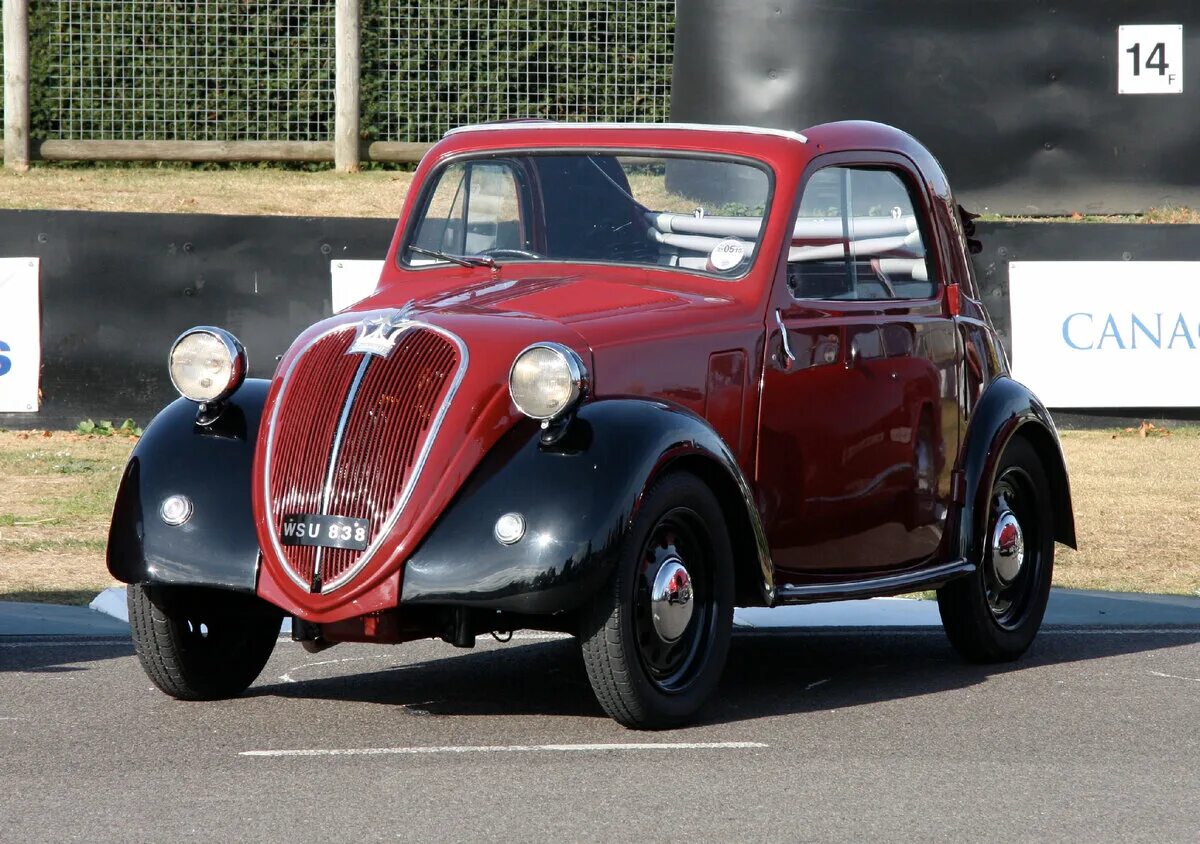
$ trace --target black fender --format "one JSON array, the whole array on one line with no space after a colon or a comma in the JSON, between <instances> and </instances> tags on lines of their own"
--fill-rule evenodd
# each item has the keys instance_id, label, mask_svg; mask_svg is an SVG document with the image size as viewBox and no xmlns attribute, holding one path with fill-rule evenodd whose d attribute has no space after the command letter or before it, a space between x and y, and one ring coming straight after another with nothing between
<instances>
[{"instance_id":1,"label":"black fender","mask_svg":"<svg viewBox=\"0 0 1200 844\"><path fill-rule=\"evenodd\" d=\"M986 536L989 499L997 468L1006 447L1013 437L1026 437L1040 456L1051 490L1055 540L1072 548L1076 547L1076 535L1068 474L1056 428L1047 409L1027 387L1006 376L999 376L988 385L973 411L964 440L960 465L965 488L956 528L959 556L975 563L982 559Z\"/></svg>"},{"instance_id":2,"label":"black fender","mask_svg":"<svg viewBox=\"0 0 1200 844\"><path fill-rule=\"evenodd\" d=\"M253 593L257 582L259 551L251 500L253 460L262 409L271 382L263 379L247 379L229 399L219 417L209 425L197 425L197 403L180 398L161 411L146 429L129 459L117 494L107 549L107 565L113 577L124 582L206 586ZM186 494L193 503L193 515L182 525L175 528L164 523L158 514L162 500L170 494Z\"/></svg>"},{"instance_id":3,"label":"black fender","mask_svg":"<svg viewBox=\"0 0 1200 844\"><path fill-rule=\"evenodd\" d=\"M645 490L665 471L682 468L696 473L709 483L721 503L734 545L739 604L766 605L774 598L773 574L765 539L750 489L729 447L705 420L679 407L642 399L607 399L583 405L558 443L545 444L537 421L521 421L490 450L404 566L400 605L442 605L545 616L578 608L605 585ZM512 511L521 514L527 527L523 538L511 545L500 544L493 533L497 518Z\"/></svg>"}]
</instances>

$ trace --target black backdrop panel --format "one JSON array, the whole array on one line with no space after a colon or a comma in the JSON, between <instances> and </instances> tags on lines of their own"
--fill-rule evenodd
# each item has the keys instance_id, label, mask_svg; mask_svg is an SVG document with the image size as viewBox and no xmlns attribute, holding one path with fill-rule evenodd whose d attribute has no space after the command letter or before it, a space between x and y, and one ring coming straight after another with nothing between
<instances>
[{"instance_id":1,"label":"black backdrop panel","mask_svg":"<svg viewBox=\"0 0 1200 844\"><path fill-rule=\"evenodd\" d=\"M869 119L896 125L920 139L942 161L960 201L973 210L1010 214L1130 212L1161 205L1200 205L1200 5L1193 0L973 0L769 0L688 0L678 3L672 115L676 121L760 125L797 130L840 119ZM1183 94L1117 95L1117 59L1117 27L1130 24L1182 24L1184 37Z\"/></svg>"},{"instance_id":2,"label":"black backdrop panel","mask_svg":"<svg viewBox=\"0 0 1200 844\"><path fill-rule=\"evenodd\" d=\"M42 347L42 411L29 414L0 414L0 425L11 427L71 427L84 417L117 421L131 415L142 423L176 395L167 375L166 358L171 343L186 327L207 324L229 328L248 348L251 376L270 377L279 356L303 328L330 314L330 261L336 259L383 259L396 223L391 220L373 220L41 211L0 211L0 257L41 257Z\"/></svg>"},{"instance_id":3,"label":"black backdrop panel","mask_svg":"<svg viewBox=\"0 0 1200 844\"><path fill-rule=\"evenodd\" d=\"M1009 266L1012 261L1200 261L1200 225L1059 223L977 223L977 234L984 250L973 258L976 276L985 305L1007 349L1011 355L1011 322L1009 292Z\"/></svg>"},{"instance_id":4,"label":"black backdrop panel","mask_svg":"<svg viewBox=\"0 0 1200 844\"><path fill-rule=\"evenodd\" d=\"M248 346L253 376L270 377L276 360L301 330L330 313L330 261L336 259L378 259L384 256L395 224L389 220L0 211L0 257L41 257L43 410L35 414L0 414L2 427L73 427L81 418L145 421L176 396L166 372L166 355L172 341L187 327L207 323L229 328ZM1007 346L1010 332L1008 269L1012 260L1200 261L1200 225L977 223L983 251L975 257L975 271L989 311Z\"/></svg>"}]
</instances>

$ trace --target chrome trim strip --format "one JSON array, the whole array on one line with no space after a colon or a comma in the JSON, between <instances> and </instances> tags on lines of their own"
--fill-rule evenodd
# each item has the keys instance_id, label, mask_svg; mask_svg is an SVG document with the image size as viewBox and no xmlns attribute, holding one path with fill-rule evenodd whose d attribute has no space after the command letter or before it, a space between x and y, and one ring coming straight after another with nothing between
<instances>
[{"instance_id":1,"label":"chrome trim strip","mask_svg":"<svg viewBox=\"0 0 1200 844\"><path fill-rule=\"evenodd\" d=\"M287 561L287 556L279 540L278 527L272 514L273 504L271 493L271 471L279 409L296 366L301 359L318 342L340 331L355 330L359 323L358 319L349 319L334 325L312 338L292 359L287 369L282 375L280 387L273 406L267 428L266 451L264 457L263 488L268 520L271 546L278 560ZM305 582L294 573L290 565L284 562L282 568L291 580L306 591L311 590L311 582Z\"/></svg>"},{"instance_id":2,"label":"chrome trim strip","mask_svg":"<svg viewBox=\"0 0 1200 844\"><path fill-rule=\"evenodd\" d=\"M778 587L775 605L825 601L874 596L904 591L916 587L941 583L974 572L977 566L963 559L956 559L930 568L882 577L859 580L797 585L782 585Z\"/></svg>"},{"instance_id":3,"label":"chrome trim strip","mask_svg":"<svg viewBox=\"0 0 1200 844\"><path fill-rule=\"evenodd\" d=\"M469 358L467 346L459 337L446 329L426 322L414 321L413 326L432 330L450 339L458 347L460 358L459 369L430 427L423 446L414 463L413 470L405 482L399 501L372 543L362 554L357 563L336 579L322 585L321 594L326 594L342 586L366 566L378 551L383 541L391 532L410 499L447 412L466 374ZM268 424L266 446L267 452L264 458L264 499L269 509L271 505L271 458L273 453L278 413L296 364L317 342L339 331L354 330L364 320L391 313L394 309L382 309L373 311L354 313L354 319L344 321L315 336L294 357L282 378ZM286 554L280 542L273 516L268 515L271 546L279 560L286 561ZM293 572L291 567L284 562L282 567L291 580L306 591L311 591L311 583L306 583ZM347 402L343 409L344 415L353 403ZM330 467L336 466L335 461L331 460Z\"/></svg>"},{"instance_id":4,"label":"chrome trim strip","mask_svg":"<svg viewBox=\"0 0 1200 844\"><path fill-rule=\"evenodd\" d=\"M348 420L363 379L374 355L365 352L344 399L342 410L334 435L320 505L320 514L328 516L328 509L333 489L333 481ZM316 546L314 569L310 585L310 592L322 592L323 588L320 579L320 571L323 558L324 546Z\"/></svg>"},{"instance_id":5,"label":"chrome trim strip","mask_svg":"<svg viewBox=\"0 0 1200 844\"><path fill-rule=\"evenodd\" d=\"M718 124L680 123L633 123L611 122L565 122L531 119L527 121L512 121L495 123L467 125L450 129L442 137L447 137L461 133L480 131L495 131L541 129L620 129L710 131L775 136L807 143L808 139L799 132L754 126Z\"/></svg>"}]
</instances>

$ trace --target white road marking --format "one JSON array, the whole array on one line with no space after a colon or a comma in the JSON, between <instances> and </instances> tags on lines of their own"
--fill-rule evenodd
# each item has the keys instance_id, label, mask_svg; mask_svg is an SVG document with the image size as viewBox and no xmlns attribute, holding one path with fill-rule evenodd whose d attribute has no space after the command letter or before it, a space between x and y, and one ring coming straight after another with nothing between
<instances>
[{"instance_id":1,"label":"white road marking","mask_svg":"<svg viewBox=\"0 0 1200 844\"><path fill-rule=\"evenodd\" d=\"M364 661L371 658L379 659L386 655L372 655L374 656L353 657L320 661L302 664L288 669L288 671L279 676L279 680L286 683L293 683L297 681L290 675L300 670L318 666L360 661Z\"/></svg>"},{"instance_id":2,"label":"white road marking","mask_svg":"<svg viewBox=\"0 0 1200 844\"><path fill-rule=\"evenodd\" d=\"M826 678L816 681L812 682L806 685L805 688L806 691L820 686L829 682L830 682L831 678Z\"/></svg>"},{"instance_id":3,"label":"white road marking","mask_svg":"<svg viewBox=\"0 0 1200 844\"><path fill-rule=\"evenodd\" d=\"M255 750L239 752L239 756L268 757L356 756L365 755L414 755L480 753L565 752L645 751L762 749L769 746L759 742L678 742L674 743L613 743L480 746L424 746L380 748L311 749L279 750Z\"/></svg>"},{"instance_id":4,"label":"white road marking","mask_svg":"<svg viewBox=\"0 0 1200 844\"><path fill-rule=\"evenodd\" d=\"M1164 678L1177 679L1200 683L1200 678L1187 677L1183 676L1164 673L1155 671L1148 672L1152 675Z\"/></svg>"}]
</instances>

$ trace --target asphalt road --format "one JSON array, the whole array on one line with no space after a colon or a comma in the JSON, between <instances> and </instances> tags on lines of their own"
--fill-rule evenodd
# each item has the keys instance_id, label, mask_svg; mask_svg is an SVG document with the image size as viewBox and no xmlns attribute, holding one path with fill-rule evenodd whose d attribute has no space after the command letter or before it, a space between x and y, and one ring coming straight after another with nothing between
<instances>
[{"instance_id":1,"label":"asphalt road","mask_svg":"<svg viewBox=\"0 0 1200 844\"><path fill-rule=\"evenodd\" d=\"M574 641L527 637L462 652L436 642L394 647L341 646L313 656L282 640L262 677L241 700L203 704L173 702L149 686L127 640L76 642L0 640L0 838L6 841L447 840L1021 840L1196 841L1200 835L1200 628L1147 630L1044 630L1029 656L1014 666L982 668L961 663L938 630L796 632L738 635L719 696L692 729L650 734L626 731L604 717L590 695Z\"/></svg>"}]
</instances>

